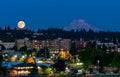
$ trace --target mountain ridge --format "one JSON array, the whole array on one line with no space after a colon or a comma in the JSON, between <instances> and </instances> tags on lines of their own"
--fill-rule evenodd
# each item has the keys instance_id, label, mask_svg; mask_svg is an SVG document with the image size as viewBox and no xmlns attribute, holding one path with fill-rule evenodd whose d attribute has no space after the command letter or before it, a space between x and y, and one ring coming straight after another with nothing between
<instances>
[{"instance_id":1,"label":"mountain ridge","mask_svg":"<svg viewBox=\"0 0 120 77\"><path fill-rule=\"evenodd\" d=\"M69 31L72 30L76 30L74 31L84 29L88 31L88 30L92 29L91 30L95 31L99 31L100 29L93 27L92 26L92 25L87 22L86 21L82 19L77 19L79 20L74 19L71 23L66 26L63 27L63 30Z\"/></svg>"}]
</instances>

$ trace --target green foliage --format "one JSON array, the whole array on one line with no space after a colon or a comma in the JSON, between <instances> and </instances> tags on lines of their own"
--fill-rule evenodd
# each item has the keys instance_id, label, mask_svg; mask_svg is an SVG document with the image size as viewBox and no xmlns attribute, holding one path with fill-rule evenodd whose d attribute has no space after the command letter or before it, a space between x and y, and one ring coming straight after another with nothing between
<instances>
[{"instance_id":1,"label":"green foliage","mask_svg":"<svg viewBox=\"0 0 120 77\"><path fill-rule=\"evenodd\" d=\"M36 56L39 57L44 57L49 58L50 57L50 53L48 49L49 48L44 48L42 49L38 52Z\"/></svg>"},{"instance_id":2,"label":"green foliage","mask_svg":"<svg viewBox=\"0 0 120 77\"><path fill-rule=\"evenodd\" d=\"M63 76L68 75L63 71L61 71L60 74L60 76Z\"/></svg>"},{"instance_id":3,"label":"green foliage","mask_svg":"<svg viewBox=\"0 0 120 77\"><path fill-rule=\"evenodd\" d=\"M17 39L22 39L26 37L30 38L31 39L41 40L52 39L57 39L59 37L64 38L68 38L74 40L79 40L79 38L84 38L86 40L92 40L98 38L96 39L101 40L107 37L111 39L113 39L113 37L116 41L116 38L120 39L120 32L113 32L107 31L109 32L103 31L95 32L92 30L87 31L84 29L73 31L75 30L68 31L62 30L64 29L50 28L46 30L47 29L40 30L42 29L38 29L37 33L41 33L41 35L34 37L32 37L35 31L26 29L17 30L16 28L14 29L12 29L8 28L10 29L5 30L7 29L0 29L0 40L7 42L12 42L16 40ZM115 43L117 42L113 40L114 44ZM9 33L11 34L8 34Z\"/></svg>"},{"instance_id":4,"label":"green foliage","mask_svg":"<svg viewBox=\"0 0 120 77\"><path fill-rule=\"evenodd\" d=\"M99 60L100 61L99 65L102 66L111 66L120 68L120 59L119 61L120 57L120 53L118 52L106 52L102 50L98 49L87 49L85 50L80 52L79 55L81 60L85 65L87 67L91 65L92 64L96 65L99 63L97 61Z\"/></svg>"},{"instance_id":5,"label":"green foliage","mask_svg":"<svg viewBox=\"0 0 120 77\"><path fill-rule=\"evenodd\" d=\"M37 51L31 50L27 50L25 53L25 54L33 56L35 56L36 52Z\"/></svg>"},{"instance_id":6,"label":"green foliage","mask_svg":"<svg viewBox=\"0 0 120 77\"><path fill-rule=\"evenodd\" d=\"M37 66L34 66L33 69L30 70L31 73L29 74L34 75L38 75L38 71Z\"/></svg>"},{"instance_id":7,"label":"green foliage","mask_svg":"<svg viewBox=\"0 0 120 77\"><path fill-rule=\"evenodd\" d=\"M100 50L96 49L92 49L94 48L90 49L87 49L83 51L81 51L79 55L80 55L81 59L80 57L81 61L86 65L84 66L88 66L94 64L96 65L97 64L97 60L99 60L101 65L102 65L106 64L104 63L105 61L103 60L107 60L105 58L106 53L105 55L105 51Z\"/></svg>"},{"instance_id":8,"label":"green foliage","mask_svg":"<svg viewBox=\"0 0 120 77\"><path fill-rule=\"evenodd\" d=\"M7 73L8 75L9 70L5 67L1 67L0 70L0 76L2 77L6 77Z\"/></svg>"},{"instance_id":9,"label":"green foliage","mask_svg":"<svg viewBox=\"0 0 120 77\"><path fill-rule=\"evenodd\" d=\"M1 50L5 50L6 49L5 46L0 44L1 48Z\"/></svg>"},{"instance_id":10,"label":"green foliage","mask_svg":"<svg viewBox=\"0 0 120 77\"><path fill-rule=\"evenodd\" d=\"M18 62L25 62L25 58L22 58L22 57L18 60L16 61Z\"/></svg>"},{"instance_id":11,"label":"green foliage","mask_svg":"<svg viewBox=\"0 0 120 77\"><path fill-rule=\"evenodd\" d=\"M103 65L106 66L110 66L110 64L111 64L114 57L114 52L109 52L111 53L105 53L105 56L104 54L102 61L103 59Z\"/></svg>"},{"instance_id":12,"label":"green foliage","mask_svg":"<svg viewBox=\"0 0 120 77\"><path fill-rule=\"evenodd\" d=\"M53 73L53 69L49 67L42 67L43 73L43 74L47 74L48 75Z\"/></svg>"},{"instance_id":13,"label":"green foliage","mask_svg":"<svg viewBox=\"0 0 120 77\"><path fill-rule=\"evenodd\" d=\"M70 51L69 51L72 56L79 54L78 53L76 47L75 42L71 44L71 46Z\"/></svg>"},{"instance_id":14,"label":"green foliage","mask_svg":"<svg viewBox=\"0 0 120 77\"><path fill-rule=\"evenodd\" d=\"M113 59L112 64L113 67L117 67L120 68L120 53L116 53Z\"/></svg>"},{"instance_id":15,"label":"green foliage","mask_svg":"<svg viewBox=\"0 0 120 77\"><path fill-rule=\"evenodd\" d=\"M53 65L54 68L58 71L64 71L66 67L66 65L63 59L58 59Z\"/></svg>"},{"instance_id":16,"label":"green foliage","mask_svg":"<svg viewBox=\"0 0 120 77\"><path fill-rule=\"evenodd\" d=\"M3 75L3 72L0 67L0 76Z\"/></svg>"},{"instance_id":17,"label":"green foliage","mask_svg":"<svg viewBox=\"0 0 120 77\"><path fill-rule=\"evenodd\" d=\"M27 46L23 46L25 47L21 47L20 50L20 51L24 51L22 52L27 51Z\"/></svg>"},{"instance_id":18,"label":"green foliage","mask_svg":"<svg viewBox=\"0 0 120 77\"><path fill-rule=\"evenodd\" d=\"M16 51L17 51L17 46L15 44L14 47L12 49Z\"/></svg>"},{"instance_id":19,"label":"green foliage","mask_svg":"<svg viewBox=\"0 0 120 77\"><path fill-rule=\"evenodd\" d=\"M0 55L0 67L1 69L3 58L3 57L4 56Z\"/></svg>"},{"instance_id":20,"label":"green foliage","mask_svg":"<svg viewBox=\"0 0 120 77\"><path fill-rule=\"evenodd\" d=\"M30 56L28 55L35 56L36 54L36 50L35 49L27 50L27 46L23 46L25 47L21 47L20 50L21 52L22 50L22 53L27 55Z\"/></svg>"}]
</instances>

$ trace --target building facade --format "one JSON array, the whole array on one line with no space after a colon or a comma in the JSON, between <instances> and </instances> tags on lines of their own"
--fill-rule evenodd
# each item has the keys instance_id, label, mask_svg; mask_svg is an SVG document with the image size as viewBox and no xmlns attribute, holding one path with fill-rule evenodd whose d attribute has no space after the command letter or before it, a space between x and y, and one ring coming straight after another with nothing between
<instances>
[{"instance_id":1,"label":"building facade","mask_svg":"<svg viewBox=\"0 0 120 77\"><path fill-rule=\"evenodd\" d=\"M34 47L37 51L41 50L39 49L48 48L51 54L52 53L57 53L62 50L65 51L69 51L71 46L71 40L69 39L61 39L47 40L29 40L25 41L24 39L20 39L16 40L16 45L19 50L21 47L27 46L28 49L33 49Z\"/></svg>"},{"instance_id":2,"label":"building facade","mask_svg":"<svg viewBox=\"0 0 120 77\"><path fill-rule=\"evenodd\" d=\"M6 50L7 49L11 49L15 46L15 42L4 42L0 41L0 44L4 46ZM1 50L1 46L0 48Z\"/></svg>"}]
</instances>

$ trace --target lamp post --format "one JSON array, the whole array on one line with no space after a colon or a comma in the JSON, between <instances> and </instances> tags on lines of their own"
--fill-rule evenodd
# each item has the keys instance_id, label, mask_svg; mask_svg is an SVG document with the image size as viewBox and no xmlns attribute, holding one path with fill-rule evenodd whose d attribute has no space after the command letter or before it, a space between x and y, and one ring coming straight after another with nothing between
<instances>
[{"instance_id":1,"label":"lamp post","mask_svg":"<svg viewBox=\"0 0 120 77\"><path fill-rule=\"evenodd\" d=\"M99 72L99 66L100 60L97 60L98 66L98 74Z\"/></svg>"}]
</instances>

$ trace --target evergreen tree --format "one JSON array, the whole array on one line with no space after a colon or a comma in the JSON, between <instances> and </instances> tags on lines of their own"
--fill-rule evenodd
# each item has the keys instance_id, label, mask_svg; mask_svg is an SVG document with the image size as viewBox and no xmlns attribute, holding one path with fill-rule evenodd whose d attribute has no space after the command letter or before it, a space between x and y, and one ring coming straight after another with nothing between
<instances>
[{"instance_id":1,"label":"evergreen tree","mask_svg":"<svg viewBox=\"0 0 120 77\"><path fill-rule=\"evenodd\" d=\"M72 56L74 56L78 54L76 47L76 45L74 41L71 45L70 51L69 51Z\"/></svg>"},{"instance_id":2,"label":"evergreen tree","mask_svg":"<svg viewBox=\"0 0 120 77\"><path fill-rule=\"evenodd\" d=\"M5 50L6 49L5 46L0 44L1 48L1 50Z\"/></svg>"},{"instance_id":3,"label":"evergreen tree","mask_svg":"<svg viewBox=\"0 0 120 77\"><path fill-rule=\"evenodd\" d=\"M66 65L63 59L58 59L53 65L54 68L58 71L64 71L66 67Z\"/></svg>"},{"instance_id":4,"label":"evergreen tree","mask_svg":"<svg viewBox=\"0 0 120 77\"><path fill-rule=\"evenodd\" d=\"M31 72L30 75L38 75L38 71L36 63L35 63L33 67L30 71Z\"/></svg>"},{"instance_id":5,"label":"evergreen tree","mask_svg":"<svg viewBox=\"0 0 120 77\"><path fill-rule=\"evenodd\" d=\"M49 58L50 57L50 53L48 49L49 48L42 48L44 49L40 49L40 50L37 54L36 56L39 57L44 57Z\"/></svg>"},{"instance_id":6,"label":"evergreen tree","mask_svg":"<svg viewBox=\"0 0 120 77\"><path fill-rule=\"evenodd\" d=\"M15 44L14 47L12 49L16 51L17 50L17 46Z\"/></svg>"},{"instance_id":7,"label":"evergreen tree","mask_svg":"<svg viewBox=\"0 0 120 77\"><path fill-rule=\"evenodd\" d=\"M0 55L0 67L1 69L3 58L3 57L4 56Z\"/></svg>"},{"instance_id":8,"label":"evergreen tree","mask_svg":"<svg viewBox=\"0 0 120 77\"><path fill-rule=\"evenodd\" d=\"M120 53L116 53L114 57L112 62L112 66L119 68L120 68Z\"/></svg>"}]
</instances>

